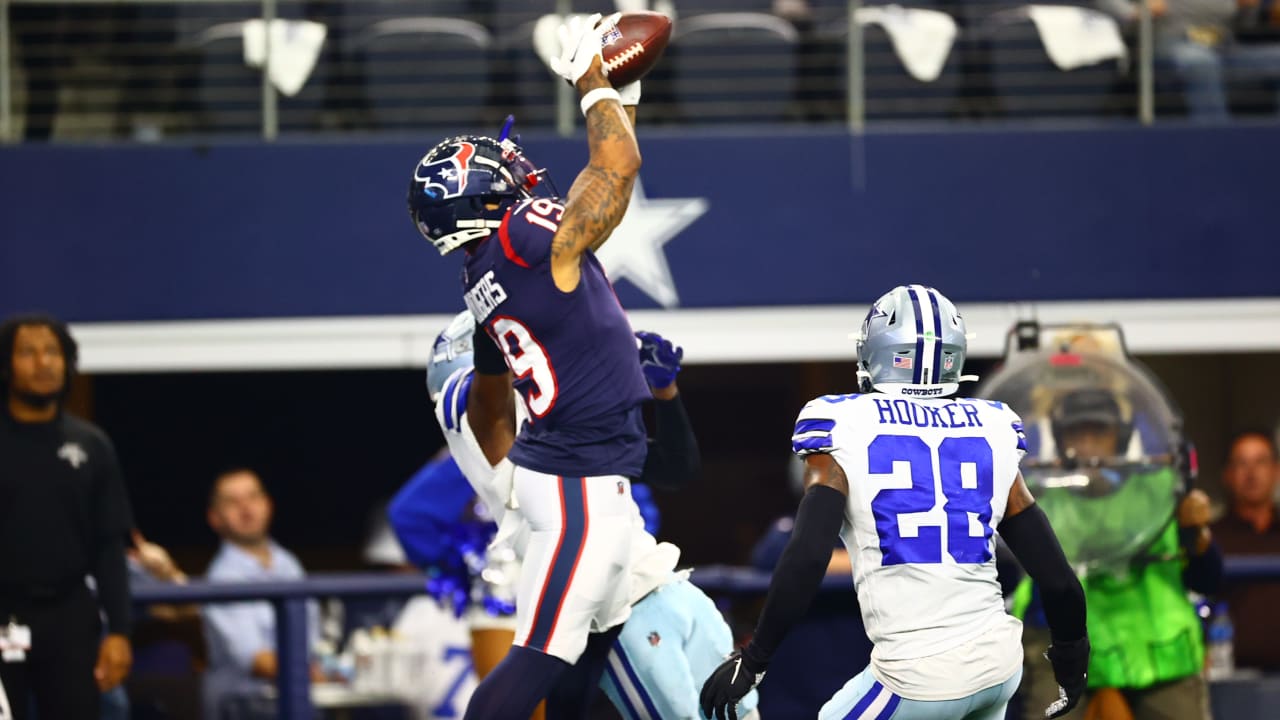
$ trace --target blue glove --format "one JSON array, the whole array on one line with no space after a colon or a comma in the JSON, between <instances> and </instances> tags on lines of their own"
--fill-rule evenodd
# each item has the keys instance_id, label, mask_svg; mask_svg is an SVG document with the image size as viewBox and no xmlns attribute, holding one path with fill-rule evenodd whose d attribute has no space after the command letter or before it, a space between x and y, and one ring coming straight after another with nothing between
<instances>
[{"instance_id":1,"label":"blue glove","mask_svg":"<svg viewBox=\"0 0 1280 720\"><path fill-rule=\"evenodd\" d=\"M642 370L649 385L655 389L662 389L672 385L681 368L680 363L683 357L683 350L657 334L642 331L634 333L640 342L640 359Z\"/></svg>"}]
</instances>

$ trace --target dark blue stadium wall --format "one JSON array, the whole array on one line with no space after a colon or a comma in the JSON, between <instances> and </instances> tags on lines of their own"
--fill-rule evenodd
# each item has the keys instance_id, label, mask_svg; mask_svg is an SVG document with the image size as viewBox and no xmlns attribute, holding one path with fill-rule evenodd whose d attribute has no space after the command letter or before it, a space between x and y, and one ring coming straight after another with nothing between
<instances>
[{"instance_id":1,"label":"dark blue stadium wall","mask_svg":"<svg viewBox=\"0 0 1280 720\"><path fill-rule=\"evenodd\" d=\"M643 185L650 199L705 198L708 210L664 246L682 307L710 307L865 302L893 283L915 281L937 284L959 301L1280 296L1278 232L1280 128L1171 129L1072 131L965 131L942 134L885 133L857 139L836 133L704 137L646 134ZM11 147L0 150L0 312L41 306L77 321L397 314L453 311L458 308L458 259L441 257L411 229L404 203L407 180L429 137L418 144L295 144L193 147ZM584 141L539 138L526 140L528 154L551 167L565 190L585 158ZM630 307L653 307L651 299L623 281L619 293Z\"/></svg>"}]
</instances>

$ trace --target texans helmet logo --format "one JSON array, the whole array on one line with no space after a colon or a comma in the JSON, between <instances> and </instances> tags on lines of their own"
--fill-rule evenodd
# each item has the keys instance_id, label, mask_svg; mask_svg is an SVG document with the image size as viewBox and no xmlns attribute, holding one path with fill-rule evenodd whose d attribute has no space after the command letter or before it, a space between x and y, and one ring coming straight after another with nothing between
<instances>
[{"instance_id":1,"label":"texans helmet logo","mask_svg":"<svg viewBox=\"0 0 1280 720\"><path fill-rule=\"evenodd\" d=\"M454 155L427 162L425 158L415 171L415 180L423 184L423 193L434 199L448 199L461 196L467 185L470 168L470 162L476 152L475 146L469 142L459 142L452 146Z\"/></svg>"}]
</instances>

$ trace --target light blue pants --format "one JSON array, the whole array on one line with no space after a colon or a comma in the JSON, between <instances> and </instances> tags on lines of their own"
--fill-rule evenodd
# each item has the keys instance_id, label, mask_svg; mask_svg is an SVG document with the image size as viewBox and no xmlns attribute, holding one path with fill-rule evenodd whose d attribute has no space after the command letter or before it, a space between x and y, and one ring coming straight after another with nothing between
<instances>
[{"instance_id":1,"label":"light blue pants","mask_svg":"<svg viewBox=\"0 0 1280 720\"><path fill-rule=\"evenodd\" d=\"M698 706L702 684L734 649L731 631L714 603L697 587L685 580L660 587L636 604L609 656L601 687L625 720L692 720L704 717ZM753 690L738 706L738 718L745 718L757 705L758 694Z\"/></svg>"},{"instance_id":2,"label":"light blue pants","mask_svg":"<svg viewBox=\"0 0 1280 720\"><path fill-rule=\"evenodd\" d=\"M1157 50L1158 55L1171 63L1185 86L1186 102L1191 119L1199 121L1225 121L1229 116L1227 87L1227 78L1242 80L1265 80L1275 84L1280 80L1280 43L1241 44L1231 43L1219 48L1211 48L1186 39L1172 39L1158 43Z\"/></svg>"},{"instance_id":3,"label":"light blue pants","mask_svg":"<svg viewBox=\"0 0 1280 720\"><path fill-rule=\"evenodd\" d=\"M822 707L819 714L820 720L1004 720L1006 707L1019 685L1022 673L1021 668L1009 679L1000 684L980 691L964 698L942 701L920 701L903 698L893 693L876 680L868 668L851 680Z\"/></svg>"}]
</instances>

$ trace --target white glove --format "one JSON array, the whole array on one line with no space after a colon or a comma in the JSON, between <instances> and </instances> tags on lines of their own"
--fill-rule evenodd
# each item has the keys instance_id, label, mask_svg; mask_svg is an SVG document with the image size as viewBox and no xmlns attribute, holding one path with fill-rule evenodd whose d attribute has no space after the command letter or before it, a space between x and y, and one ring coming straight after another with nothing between
<instances>
[{"instance_id":1,"label":"white glove","mask_svg":"<svg viewBox=\"0 0 1280 720\"><path fill-rule=\"evenodd\" d=\"M574 16L566 23L561 25L558 31L560 42L560 56L550 58L551 69L557 74L576 85L578 81L592 66L593 60L600 57L603 44L603 37L621 15L616 13L606 20L598 13L586 18Z\"/></svg>"},{"instance_id":2,"label":"white glove","mask_svg":"<svg viewBox=\"0 0 1280 720\"><path fill-rule=\"evenodd\" d=\"M638 105L641 97L641 82L638 80L634 82L617 88L620 98L620 104L624 106L634 106Z\"/></svg>"}]
</instances>

